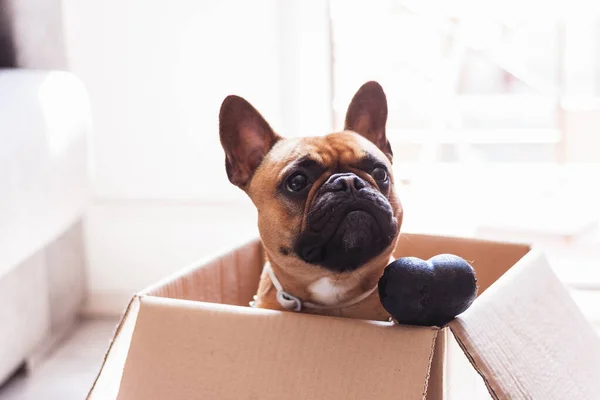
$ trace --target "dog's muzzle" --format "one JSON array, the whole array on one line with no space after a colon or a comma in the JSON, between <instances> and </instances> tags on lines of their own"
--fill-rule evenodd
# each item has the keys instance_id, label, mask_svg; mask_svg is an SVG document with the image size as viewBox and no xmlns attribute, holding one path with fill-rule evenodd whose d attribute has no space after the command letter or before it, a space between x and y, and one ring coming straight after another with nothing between
<instances>
[{"instance_id":1,"label":"dog's muzzle","mask_svg":"<svg viewBox=\"0 0 600 400\"><path fill-rule=\"evenodd\" d=\"M379 254L391 244L398 231L398 225L391 205L385 196L354 173L333 174L319 189L307 213L305 228L297 240L295 251L305 262L322 266L331 270L339 272L354 270Z\"/></svg>"}]
</instances>

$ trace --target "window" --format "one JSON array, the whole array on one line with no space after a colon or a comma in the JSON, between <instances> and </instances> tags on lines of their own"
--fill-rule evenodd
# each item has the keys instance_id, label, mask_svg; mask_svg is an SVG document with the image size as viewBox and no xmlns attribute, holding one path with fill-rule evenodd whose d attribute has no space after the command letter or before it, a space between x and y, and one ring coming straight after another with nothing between
<instances>
[{"instance_id":1,"label":"window","mask_svg":"<svg viewBox=\"0 0 600 400\"><path fill-rule=\"evenodd\" d=\"M566 153L569 130L565 123L574 107L589 107L600 93L600 25L598 18L568 18L560 20L547 13L536 12L537 18L523 17L523 4L504 3L498 10L477 10L474 3L463 19L456 4L449 13L440 5L425 1L392 0L379 2L331 0L334 106L336 125L341 127L346 106L357 87L366 80L377 79L382 83L390 101L388 135L403 163L412 164L428 159L436 163L456 163L475 162L481 165L526 163L551 164L578 160L576 155Z\"/></svg>"}]
</instances>

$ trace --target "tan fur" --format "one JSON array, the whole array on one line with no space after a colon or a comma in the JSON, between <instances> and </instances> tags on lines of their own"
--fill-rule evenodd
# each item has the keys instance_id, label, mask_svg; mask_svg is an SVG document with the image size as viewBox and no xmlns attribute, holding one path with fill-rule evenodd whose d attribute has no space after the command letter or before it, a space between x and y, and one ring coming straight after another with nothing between
<instances>
[{"instance_id":1,"label":"tan fur","mask_svg":"<svg viewBox=\"0 0 600 400\"><path fill-rule=\"evenodd\" d=\"M328 277L346 289L342 302L350 300L371 289L376 285L384 269L390 261L391 254L396 244L397 237L384 252L357 270L338 274L306 263L292 254L282 255L279 250L283 247L292 249L294 240L305 224L304 218L307 210L296 210L293 205L285 203L277 194L277 186L290 163L306 155L310 155L330 168L311 189L305 208L309 207L320 184L333 172L353 172L376 187L376 183L370 175L351 166L363 157L366 151L375 156L391 170L391 164L387 156L376 146L368 140L353 132L345 131L321 137L312 137L296 139L282 139L275 144L256 171L247 191L258 210L258 228L270 265L286 290L304 301L316 302L309 288L311 284L324 277ZM376 290L372 295L358 304L343 309L323 310L304 309L303 312L364 319L386 320L390 317L380 304ZM276 292L269 277L263 273L257 293L256 306L261 308L282 309L275 297ZM395 194L392 175L390 177L390 189L387 197L391 204L399 226L401 225L403 212L400 202Z\"/></svg>"}]
</instances>

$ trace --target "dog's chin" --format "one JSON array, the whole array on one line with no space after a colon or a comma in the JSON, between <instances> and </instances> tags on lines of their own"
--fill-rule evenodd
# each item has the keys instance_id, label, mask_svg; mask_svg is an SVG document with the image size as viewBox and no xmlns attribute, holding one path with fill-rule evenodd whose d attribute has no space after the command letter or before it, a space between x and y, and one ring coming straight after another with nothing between
<instances>
[{"instance_id":1,"label":"dog's chin","mask_svg":"<svg viewBox=\"0 0 600 400\"><path fill-rule=\"evenodd\" d=\"M372 238L380 236L380 230L373 216L366 211L356 210L349 213L345 216L337 230L333 239L340 242L346 252L361 252L369 247Z\"/></svg>"},{"instance_id":2,"label":"dog's chin","mask_svg":"<svg viewBox=\"0 0 600 400\"><path fill-rule=\"evenodd\" d=\"M353 210L343 216L333 234L326 240L314 235L305 235L299 242L296 249L299 257L308 263L317 265L335 272L344 272L356 270L389 247L397 233L396 223L392 220L383 222L372 213L364 210Z\"/></svg>"}]
</instances>

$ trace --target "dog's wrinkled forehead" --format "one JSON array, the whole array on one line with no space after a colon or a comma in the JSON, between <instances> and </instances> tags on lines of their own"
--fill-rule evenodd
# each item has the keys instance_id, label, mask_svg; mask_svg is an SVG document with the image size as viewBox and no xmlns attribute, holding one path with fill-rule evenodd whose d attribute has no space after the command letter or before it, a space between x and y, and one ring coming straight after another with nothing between
<instances>
[{"instance_id":1,"label":"dog's wrinkled forehead","mask_svg":"<svg viewBox=\"0 0 600 400\"><path fill-rule=\"evenodd\" d=\"M275 164L279 166L279 172L284 175L287 168L293 161L308 158L328 168L337 167L341 167L354 164L359 160L368 156L377 160L389 167L391 166L388 158L373 143L361 136L352 132L339 132L320 137L306 137L294 139L290 139L282 141L275 146L267 157L271 165Z\"/></svg>"}]
</instances>

